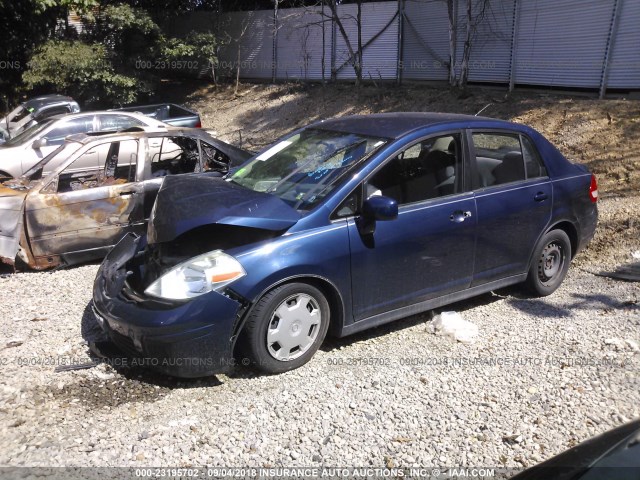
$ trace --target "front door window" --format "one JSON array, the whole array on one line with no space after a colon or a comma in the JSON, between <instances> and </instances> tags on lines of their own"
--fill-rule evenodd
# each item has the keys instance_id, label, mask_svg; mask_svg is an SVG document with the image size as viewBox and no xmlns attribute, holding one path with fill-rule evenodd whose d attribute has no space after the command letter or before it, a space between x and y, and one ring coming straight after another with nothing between
<instances>
[{"instance_id":1,"label":"front door window","mask_svg":"<svg viewBox=\"0 0 640 480\"><path fill-rule=\"evenodd\" d=\"M133 140L101 144L86 152L64 170L59 176L57 188L58 193L94 188L104 186L122 184L135 181L137 141Z\"/></svg>"},{"instance_id":2,"label":"front door window","mask_svg":"<svg viewBox=\"0 0 640 480\"><path fill-rule=\"evenodd\" d=\"M404 205L458 193L462 190L461 175L462 163L460 141L460 136L457 134L431 138L413 145L402 152L380 169L368 183L367 196L378 194L393 198L397 201L398 205Z\"/></svg>"}]
</instances>

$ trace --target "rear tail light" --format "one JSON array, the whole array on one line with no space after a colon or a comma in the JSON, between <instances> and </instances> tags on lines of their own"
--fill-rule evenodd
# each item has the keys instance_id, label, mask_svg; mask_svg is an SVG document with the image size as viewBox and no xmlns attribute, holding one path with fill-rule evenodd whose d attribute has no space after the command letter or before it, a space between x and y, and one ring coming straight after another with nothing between
<instances>
[{"instance_id":1,"label":"rear tail light","mask_svg":"<svg viewBox=\"0 0 640 480\"><path fill-rule=\"evenodd\" d=\"M589 190L589 195L592 202L595 203L598 201L598 190L597 181L595 175L592 175Z\"/></svg>"},{"instance_id":2,"label":"rear tail light","mask_svg":"<svg viewBox=\"0 0 640 480\"><path fill-rule=\"evenodd\" d=\"M196 123L195 128L202 128L202 125L200 120Z\"/></svg>"}]
</instances>

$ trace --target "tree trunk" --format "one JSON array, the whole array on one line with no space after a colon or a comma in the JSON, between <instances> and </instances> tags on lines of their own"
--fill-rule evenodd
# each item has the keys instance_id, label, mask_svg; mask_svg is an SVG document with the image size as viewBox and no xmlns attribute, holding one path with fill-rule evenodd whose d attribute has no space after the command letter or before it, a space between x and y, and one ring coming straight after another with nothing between
<instances>
[{"instance_id":1,"label":"tree trunk","mask_svg":"<svg viewBox=\"0 0 640 480\"><path fill-rule=\"evenodd\" d=\"M235 86L234 95L238 94L239 83L240 71L241 51L241 47L239 43L238 47L237 62L236 82Z\"/></svg>"},{"instance_id":2,"label":"tree trunk","mask_svg":"<svg viewBox=\"0 0 640 480\"><path fill-rule=\"evenodd\" d=\"M363 62L362 39L362 4L361 0L357 0L357 45L358 49L356 57L356 64L354 67L356 75L356 86L360 85L362 78Z\"/></svg>"},{"instance_id":3,"label":"tree trunk","mask_svg":"<svg viewBox=\"0 0 640 480\"><path fill-rule=\"evenodd\" d=\"M457 33L457 22L455 8L454 0L447 0L448 15L449 23L449 48L450 52L449 57L449 68L448 81L451 86L455 86L456 84L455 62Z\"/></svg>"},{"instance_id":4,"label":"tree trunk","mask_svg":"<svg viewBox=\"0 0 640 480\"><path fill-rule=\"evenodd\" d=\"M322 27L322 45L321 62L322 82L324 85L325 81L325 68L326 64L325 59L326 48L325 47L326 43L325 38L325 26L323 22ZM322 16L324 19L324 0L322 0Z\"/></svg>"},{"instance_id":5,"label":"tree trunk","mask_svg":"<svg viewBox=\"0 0 640 480\"><path fill-rule=\"evenodd\" d=\"M337 7L336 0L329 0L328 5L332 13L332 17L335 23L338 27L347 47L353 68L356 75L356 83L357 85L362 78L362 68L357 56L354 51L343 24L337 13ZM360 33L361 26L360 17L360 3L358 3L358 30ZM332 72L332 77L338 73L336 72ZM361 54L361 50L359 50L357 55Z\"/></svg>"},{"instance_id":6,"label":"tree trunk","mask_svg":"<svg viewBox=\"0 0 640 480\"><path fill-rule=\"evenodd\" d=\"M466 31L460 75L458 82L458 87L462 89L466 88L469 72L469 61L471 49L471 40L473 24L472 23L472 0L467 0L466 11Z\"/></svg>"}]
</instances>

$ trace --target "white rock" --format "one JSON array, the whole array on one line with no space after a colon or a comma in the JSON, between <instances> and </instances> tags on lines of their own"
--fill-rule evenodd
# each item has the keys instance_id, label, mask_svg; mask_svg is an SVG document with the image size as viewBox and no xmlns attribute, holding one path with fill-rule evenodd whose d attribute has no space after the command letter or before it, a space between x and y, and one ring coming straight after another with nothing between
<instances>
[{"instance_id":1,"label":"white rock","mask_svg":"<svg viewBox=\"0 0 640 480\"><path fill-rule=\"evenodd\" d=\"M625 342L628 347L633 351L636 352L640 352L640 348L639 344L635 341L630 339L625 339Z\"/></svg>"},{"instance_id":2,"label":"white rock","mask_svg":"<svg viewBox=\"0 0 640 480\"><path fill-rule=\"evenodd\" d=\"M463 343L470 343L474 342L479 332L478 326L464 319L458 312L446 311L435 316L432 322L428 327L433 334L440 335L445 335Z\"/></svg>"}]
</instances>

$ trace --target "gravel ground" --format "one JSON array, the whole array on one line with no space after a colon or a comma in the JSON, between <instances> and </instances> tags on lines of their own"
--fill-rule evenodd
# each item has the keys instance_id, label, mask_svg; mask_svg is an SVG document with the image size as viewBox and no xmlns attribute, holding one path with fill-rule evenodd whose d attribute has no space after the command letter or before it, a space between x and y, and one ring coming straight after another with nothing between
<instances>
[{"instance_id":1,"label":"gravel ground","mask_svg":"<svg viewBox=\"0 0 640 480\"><path fill-rule=\"evenodd\" d=\"M327 465L332 466L529 466L640 415L639 351L640 316L638 284L620 282L590 274L581 266L573 267L563 286L549 298L532 300L521 296L515 288L449 306L480 327L479 340L467 345L428 332L429 315L416 316L345 339L329 339L311 362L299 370L276 376L264 376L239 367L226 376L181 382L136 368L114 368L103 364L92 369L56 372L50 362L89 361L88 340L95 339L96 327L88 310L95 264L51 273L21 273L0 278L0 366L0 466L245 466L266 467Z\"/></svg>"}]
</instances>

